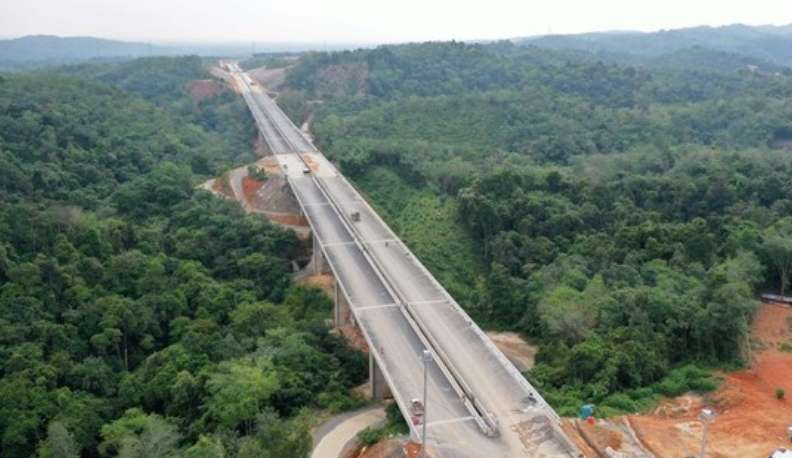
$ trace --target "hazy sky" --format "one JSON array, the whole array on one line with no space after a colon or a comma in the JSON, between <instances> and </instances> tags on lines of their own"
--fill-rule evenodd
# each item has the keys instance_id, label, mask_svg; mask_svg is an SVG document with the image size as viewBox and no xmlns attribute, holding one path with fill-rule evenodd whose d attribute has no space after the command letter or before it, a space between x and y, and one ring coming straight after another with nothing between
<instances>
[{"instance_id":1,"label":"hazy sky","mask_svg":"<svg viewBox=\"0 0 792 458\"><path fill-rule=\"evenodd\" d=\"M0 0L0 36L11 37L33 34L80 35L152 41L249 41L350 42L393 42L438 39L487 39L551 33L567 33L615 29L652 30L699 25L720 25L738 22L753 24L792 24L792 0L521 0L332 0L59 0Z\"/></svg>"}]
</instances>

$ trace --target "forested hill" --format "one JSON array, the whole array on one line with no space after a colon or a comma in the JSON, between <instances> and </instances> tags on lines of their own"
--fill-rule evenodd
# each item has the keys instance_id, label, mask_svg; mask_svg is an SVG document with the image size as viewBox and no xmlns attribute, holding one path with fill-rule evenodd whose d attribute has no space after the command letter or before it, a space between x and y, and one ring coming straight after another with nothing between
<instances>
[{"instance_id":1,"label":"forested hill","mask_svg":"<svg viewBox=\"0 0 792 458\"><path fill-rule=\"evenodd\" d=\"M195 188L200 181L250 157L255 132L242 101L228 90L198 102L186 91L193 78L210 78L198 59L178 59L148 59L111 66L83 67L0 77L0 456L5 458L50 457L302 457L310 451L309 422L312 412L354 405L348 389L366 377L365 361L330 333L324 322L332 305L322 292L290 285L290 263L300 248L293 234L242 212L238 205L225 202ZM158 81L144 85L145 75Z\"/></svg>"},{"instance_id":2,"label":"forested hill","mask_svg":"<svg viewBox=\"0 0 792 458\"><path fill-rule=\"evenodd\" d=\"M633 32L606 32L565 35L551 35L535 37L520 38L513 40L518 44L557 49L573 49L597 53L603 57L618 58L627 58L631 57L650 58L671 54L676 51L696 47L733 53L787 66L792 65L792 26L751 26L739 24L717 27L697 27L667 30L649 33Z\"/></svg>"},{"instance_id":3,"label":"forested hill","mask_svg":"<svg viewBox=\"0 0 792 458\"><path fill-rule=\"evenodd\" d=\"M111 58L130 58L153 55L174 54L175 50L145 43L129 42L102 39L90 37L62 37L42 35L37 35L5 40L0 40L0 65L43 63L63 63L90 59Z\"/></svg>"},{"instance_id":4,"label":"forested hill","mask_svg":"<svg viewBox=\"0 0 792 458\"><path fill-rule=\"evenodd\" d=\"M287 75L288 87L278 100L299 122L313 109L313 131L319 145L372 199L389 221L481 324L518 331L541 344L537 366L528 375L563 413L574 414L582 403L595 402L602 414L647 407L656 396L712 387L699 367L741 364L749 351L747 331L760 289L782 290L788 284L792 245L792 153L786 148L792 140L792 75L694 63L682 57L670 66L620 65L583 51L524 47L505 42L477 46L452 42L386 46L371 50L303 56Z\"/></svg>"},{"instance_id":5,"label":"forested hill","mask_svg":"<svg viewBox=\"0 0 792 458\"><path fill-rule=\"evenodd\" d=\"M208 57L225 56L249 56L251 49L251 42L210 42L148 43L114 40L95 37L66 37L47 35L31 35L9 39L0 39L0 70L21 70L42 67L51 68L58 65L91 62L95 63L100 62L104 63L126 61L137 58L163 56L169 57L195 55ZM299 42L257 42L252 46L273 50L270 54L291 53L328 47L321 43ZM329 49L343 49L361 45L336 43Z\"/></svg>"}]
</instances>

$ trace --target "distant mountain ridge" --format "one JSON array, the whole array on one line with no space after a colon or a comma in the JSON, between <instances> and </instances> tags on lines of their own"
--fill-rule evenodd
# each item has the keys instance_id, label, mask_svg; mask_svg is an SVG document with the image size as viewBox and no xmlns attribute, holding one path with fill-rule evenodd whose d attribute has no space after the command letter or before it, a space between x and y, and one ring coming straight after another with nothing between
<instances>
[{"instance_id":1,"label":"distant mountain ridge","mask_svg":"<svg viewBox=\"0 0 792 458\"><path fill-rule=\"evenodd\" d=\"M33 62L54 60L59 61L72 61L102 58L135 57L154 55L174 54L175 50L170 48L138 42L129 42L88 37L61 37L46 35L37 35L7 40L0 40L0 62Z\"/></svg>"},{"instance_id":2,"label":"distant mountain ridge","mask_svg":"<svg viewBox=\"0 0 792 458\"><path fill-rule=\"evenodd\" d=\"M520 45L533 45L539 47L582 50L597 54L633 56L653 58L685 49L697 47L723 52L739 54L786 66L792 66L792 24L783 26L749 26L742 23L718 27L705 26L650 32L632 32L628 31L587 33L566 35L551 35L516 38L511 40Z\"/></svg>"},{"instance_id":3,"label":"distant mountain ridge","mask_svg":"<svg viewBox=\"0 0 792 458\"><path fill-rule=\"evenodd\" d=\"M779 67L792 67L792 24L780 26L749 26L742 23L718 27L702 26L653 32L609 31L564 35L551 35L515 38L510 41L521 46L582 51L604 60L629 64L668 67L683 65L721 70L754 67L764 71L778 71ZM0 41L0 68L71 63L96 59L118 59L151 56L169 56L193 54L204 56L239 56L251 53L256 47L252 44L209 44L191 43L157 44L123 41L90 37L61 37L49 35L36 35ZM260 48L271 50L298 51L316 49L316 46L306 43L259 44ZM334 48L341 49L356 47L351 44Z\"/></svg>"},{"instance_id":4,"label":"distant mountain ridge","mask_svg":"<svg viewBox=\"0 0 792 458\"><path fill-rule=\"evenodd\" d=\"M62 37L50 35L32 35L13 39L0 39L0 68L28 67L44 64L65 64L97 59L115 59L160 56L195 55L204 56L245 56L255 52L257 48L271 52L298 52L323 48L337 50L371 46L371 44L337 43L328 47L318 43L302 42L264 43L260 42L250 43L213 43L187 42L160 44L140 42L132 42L91 37Z\"/></svg>"}]
</instances>

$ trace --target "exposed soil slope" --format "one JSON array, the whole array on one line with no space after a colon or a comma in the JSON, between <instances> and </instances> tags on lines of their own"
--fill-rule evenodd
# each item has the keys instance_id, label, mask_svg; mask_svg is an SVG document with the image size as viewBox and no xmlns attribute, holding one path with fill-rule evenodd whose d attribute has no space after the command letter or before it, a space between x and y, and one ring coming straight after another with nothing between
<instances>
[{"instance_id":1,"label":"exposed soil slope","mask_svg":"<svg viewBox=\"0 0 792 458\"><path fill-rule=\"evenodd\" d=\"M784 389L788 396L792 395L792 352L781 350L782 344L792 345L792 307L774 304L763 304L756 317L753 325L752 334L755 345L754 360L751 369L725 374L722 387L706 399L687 397L676 401L674 405L662 406L651 415L631 416L636 432L659 457L678 457L697 454L700 448L701 424L696 418L704 402L714 406L719 414L710 429L708 455L713 458L738 457L765 457L780 446L790 447L789 440L785 436L787 427L792 426L792 399L776 400L776 389Z\"/></svg>"}]
</instances>

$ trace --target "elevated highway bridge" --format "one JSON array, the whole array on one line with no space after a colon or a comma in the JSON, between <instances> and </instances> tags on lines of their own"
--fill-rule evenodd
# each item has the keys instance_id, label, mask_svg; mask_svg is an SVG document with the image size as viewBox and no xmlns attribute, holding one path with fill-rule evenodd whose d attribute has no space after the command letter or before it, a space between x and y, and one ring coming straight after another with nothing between
<instances>
[{"instance_id":1,"label":"elevated highway bridge","mask_svg":"<svg viewBox=\"0 0 792 458\"><path fill-rule=\"evenodd\" d=\"M370 371L373 394L378 397L392 395L406 419L412 417L411 400L423 398L423 362L421 357L426 349L433 358L427 366L427 407L425 417L429 456L446 458L551 457L567 458L583 456L560 428L560 419L542 397L524 378L346 179L285 115L267 93L234 63L223 63L240 90L268 147L275 156L313 232L315 264L325 264L336 278L336 324L354 322L361 330L370 348ZM408 421L413 439L421 440L420 426Z\"/></svg>"}]
</instances>

